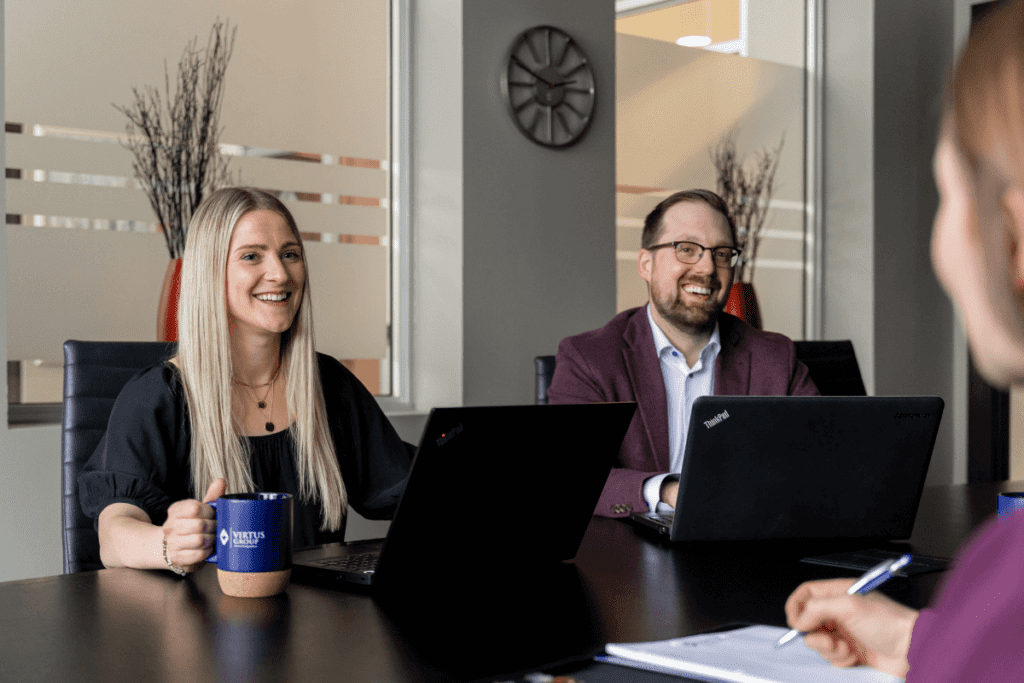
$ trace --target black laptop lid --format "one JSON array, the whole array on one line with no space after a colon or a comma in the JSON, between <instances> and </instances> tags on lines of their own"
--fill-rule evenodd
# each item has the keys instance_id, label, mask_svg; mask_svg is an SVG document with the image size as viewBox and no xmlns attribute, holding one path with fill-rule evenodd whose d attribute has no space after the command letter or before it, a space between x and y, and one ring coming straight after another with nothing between
<instances>
[{"instance_id":1,"label":"black laptop lid","mask_svg":"<svg viewBox=\"0 0 1024 683\"><path fill-rule=\"evenodd\" d=\"M636 403L608 403L604 404L439 408L432 410L415 457L408 482L382 550L374 582L379 585L393 575L443 573L451 561L464 566L468 560L491 569L497 565L515 567L574 558L636 408Z\"/></svg>"},{"instance_id":2,"label":"black laptop lid","mask_svg":"<svg viewBox=\"0 0 1024 683\"><path fill-rule=\"evenodd\" d=\"M911 535L944 404L938 397L745 397L713 396L698 398L693 405L671 540L745 540L791 538L837 538L904 539Z\"/></svg>"}]
</instances>

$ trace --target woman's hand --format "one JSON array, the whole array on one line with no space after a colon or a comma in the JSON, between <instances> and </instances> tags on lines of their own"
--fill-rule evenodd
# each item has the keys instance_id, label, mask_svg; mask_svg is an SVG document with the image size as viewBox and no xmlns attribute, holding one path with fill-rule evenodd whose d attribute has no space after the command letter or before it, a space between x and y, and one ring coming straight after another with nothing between
<instances>
[{"instance_id":1,"label":"woman's hand","mask_svg":"<svg viewBox=\"0 0 1024 683\"><path fill-rule=\"evenodd\" d=\"M168 508L167 519L162 527L163 539L166 543L166 556L173 565L189 572L199 569L204 561L212 554L216 535L216 522L215 511L207 503L214 501L225 493L226 483L224 479L217 479L210 485L202 502L192 499L175 502Z\"/></svg>"},{"instance_id":2,"label":"woman's hand","mask_svg":"<svg viewBox=\"0 0 1024 683\"><path fill-rule=\"evenodd\" d=\"M788 623L791 627L806 633L804 643L834 665L841 667L866 664L891 675L905 677L909 668L907 658L911 635L918 613L876 592L860 595L847 595L847 591L855 581L851 579L807 582L799 586L787 600L785 608Z\"/></svg>"}]
</instances>

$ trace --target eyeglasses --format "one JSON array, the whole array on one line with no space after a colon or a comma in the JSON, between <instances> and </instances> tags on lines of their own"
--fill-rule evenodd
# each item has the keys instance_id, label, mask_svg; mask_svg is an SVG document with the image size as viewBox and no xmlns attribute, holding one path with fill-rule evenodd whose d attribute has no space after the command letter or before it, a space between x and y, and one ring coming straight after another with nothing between
<instances>
[{"instance_id":1,"label":"eyeglasses","mask_svg":"<svg viewBox=\"0 0 1024 683\"><path fill-rule=\"evenodd\" d=\"M742 250L732 247L706 247L689 241L674 241L647 247L646 250L651 251L666 247L672 247L679 262L686 264L694 264L699 262L705 251L711 251L712 259L716 267L723 268L731 268L735 265Z\"/></svg>"}]
</instances>

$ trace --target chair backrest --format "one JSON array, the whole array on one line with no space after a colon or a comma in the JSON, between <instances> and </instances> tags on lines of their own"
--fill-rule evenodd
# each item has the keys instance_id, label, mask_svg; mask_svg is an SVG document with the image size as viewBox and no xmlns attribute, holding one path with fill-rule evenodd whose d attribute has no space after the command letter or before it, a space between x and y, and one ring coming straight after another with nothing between
<instances>
[{"instance_id":1,"label":"chair backrest","mask_svg":"<svg viewBox=\"0 0 1024 683\"><path fill-rule=\"evenodd\" d=\"M126 382L141 370L158 362L174 353L174 342L99 342L67 341L64 345L64 392L62 426L62 506L64 570L66 574L103 568L99 552L99 543L93 520L84 514L79 504L77 481L78 474L103 437L114 402Z\"/></svg>"},{"instance_id":2,"label":"chair backrest","mask_svg":"<svg viewBox=\"0 0 1024 683\"><path fill-rule=\"evenodd\" d=\"M536 394L535 403L538 405L547 405L548 401L547 392L551 382L555 368L555 356L539 356L534 358L536 377Z\"/></svg>"},{"instance_id":3,"label":"chair backrest","mask_svg":"<svg viewBox=\"0 0 1024 683\"><path fill-rule=\"evenodd\" d=\"M794 341L797 358L807 365L811 377L822 396L866 396L866 390L864 386L852 343L849 339L838 341Z\"/></svg>"}]
</instances>

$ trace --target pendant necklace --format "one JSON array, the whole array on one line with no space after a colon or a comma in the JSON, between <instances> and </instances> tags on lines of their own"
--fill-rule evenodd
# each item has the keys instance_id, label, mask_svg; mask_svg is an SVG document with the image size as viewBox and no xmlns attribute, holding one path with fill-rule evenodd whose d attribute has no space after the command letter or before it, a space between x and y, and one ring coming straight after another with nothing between
<instances>
[{"instance_id":1,"label":"pendant necklace","mask_svg":"<svg viewBox=\"0 0 1024 683\"><path fill-rule=\"evenodd\" d=\"M270 383L256 386L268 386L267 391L261 399L253 386L236 379L235 382L249 389L252 394L258 408L265 421L265 428L267 432L272 432L276 429L274 424L264 411L267 406L267 399L270 398L270 415L273 416L273 394L274 388L280 367L280 360L276 367Z\"/></svg>"}]
</instances>

